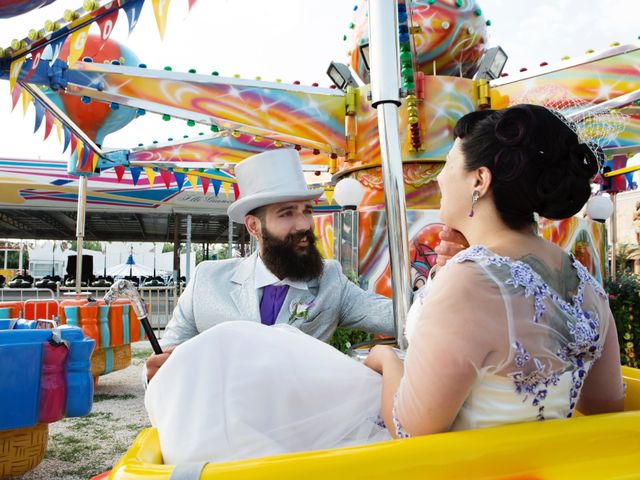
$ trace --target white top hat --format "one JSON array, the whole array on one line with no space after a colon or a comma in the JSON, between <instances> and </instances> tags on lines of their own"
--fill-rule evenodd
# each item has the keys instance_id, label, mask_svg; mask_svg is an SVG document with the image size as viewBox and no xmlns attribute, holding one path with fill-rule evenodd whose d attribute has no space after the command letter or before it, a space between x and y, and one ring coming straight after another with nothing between
<instances>
[{"instance_id":1,"label":"white top hat","mask_svg":"<svg viewBox=\"0 0 640 480\"><path fill-rule=\"evenodd\" d=\"M239 198L229 206L227 212L230 219L237 223L244 223L244 217L251 211L262 206L290 201L298 201L316 199L322 195L323 188L309 189L304 177L298 153L295 149L275 149L252 156L238 163L235 168L235 173L240 193Z\"/></svg>"}]
</instances>

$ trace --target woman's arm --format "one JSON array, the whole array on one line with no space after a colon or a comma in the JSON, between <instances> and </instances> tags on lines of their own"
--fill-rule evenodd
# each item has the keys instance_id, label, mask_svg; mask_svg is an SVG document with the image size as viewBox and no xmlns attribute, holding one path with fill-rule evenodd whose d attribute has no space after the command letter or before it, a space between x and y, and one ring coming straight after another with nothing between
<instances>
[{"instance_id":1,"label":"woman's arm","mask_svg":"<svg viewBox=\"0 0 640 480\"><path fill-rule=\"evenodd\" d=\"M393 407L394 399L404 373L404 367L403 363L396 355L392 347L382 345L378 345L373 348L364 362L365 365L382 375L383 379L381 406L381 414L388 430L394 438L398 437L393 420Z\"/></svg>"},{"instance_id":2,"label":"woman's arm","mask_svg":"<svg viewBox=\"0 0 640 480\"><path fill-rule=\"evenodd\" d=\"M620 356L617 332L613 316L610 313L608 326L602 356L594 363L585 380L581 391L577 407L580 412L587 415L622 411L624 404L624 394L622 377L621 373Z\"/></svg>"}]
</instances>

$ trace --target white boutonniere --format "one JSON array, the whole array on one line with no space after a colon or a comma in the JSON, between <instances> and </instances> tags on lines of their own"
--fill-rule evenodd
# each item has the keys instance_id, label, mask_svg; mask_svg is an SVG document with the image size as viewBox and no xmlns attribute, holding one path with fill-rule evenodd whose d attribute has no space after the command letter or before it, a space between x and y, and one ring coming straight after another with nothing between
<instances>
[{"instance_id":1,"label":"white boutonniere","mask_svg":"<svg viewBox=\"0 0 640 480\"><path fill-rule=\"evenodd\" d=\"M308 304L302 303L300 299L291 301L289 308L291 314L288 323L293 324L297 320L302 320L303 322L308 320L309 310L313 305L315 301L311 300Z\"/></svg>"}]
</instances>

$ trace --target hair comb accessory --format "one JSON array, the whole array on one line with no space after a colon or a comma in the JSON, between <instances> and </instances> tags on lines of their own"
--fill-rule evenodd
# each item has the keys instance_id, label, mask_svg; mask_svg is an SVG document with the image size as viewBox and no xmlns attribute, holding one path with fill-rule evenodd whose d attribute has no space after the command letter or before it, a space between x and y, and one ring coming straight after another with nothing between
<instances>
[{"instance_id":1,"label":"hair comb accessory","mask_svg":"<svg viewBox=\"0 0 640 480\"><path fill-rule=\"evenodd\" d=\"M633 94L616 98L597 104L588 102L577 97L567 90L557 85L546 85L528 90L513 100L510 105L526 103L545 107L555 116L576 133L579 142L587 145L598 161L599 170L601 169L605 158L603 151L607 146L615 146L615 140L623 132L628 121L628 116L614 110L615 108L622 107L634 101ZM640 92L634 92L635 96L640 97Z\"/></svg>"}]
</instances>

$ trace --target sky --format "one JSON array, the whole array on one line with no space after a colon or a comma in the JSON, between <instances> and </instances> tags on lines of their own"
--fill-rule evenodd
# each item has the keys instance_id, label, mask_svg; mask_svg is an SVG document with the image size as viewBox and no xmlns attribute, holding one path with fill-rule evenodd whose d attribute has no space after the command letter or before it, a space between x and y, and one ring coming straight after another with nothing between
<instances>
[{"instance_id":1,"label":"sky","mask_svg":"<svg viewBox=\"0 0 640 480\"><path fill-rule=\"evenodd\" d=\"M154 19L151 1L147 0L136 28L128 39L126 21L122 13L112 36L125 42L149 68L161 69L168 64L175 71L185 72L191 68L207 74L216 69L223 77L238 74L243 78L282 79L286 84L297 80L308 85L317 81L322 87L331 85L325 71L331 60L347 63L348 44L341 37L349 32L348 25L353 20L355 2L348 0L242 0L199 0L189 14L186 0L173 0L170 6L165 39L161 41ZM510 57L504 71L516 73L521 67L531 68L544 61L554 64L564 56L579 57L589 49L600 51L608 48L612 42L640 43L640 0L477 0L484 14L493 23L489 28L489 46L500 45ZM44 128L33 135L33 107L24 118L20 104L11 112L8 82L0 82L0 122L1 128L0 157L66 159L56 135L51 135L46 142L42 141ZM189 128L182 120L162 121L158 116L149 114L136 120L120 131L107 136L104 147L131 147L143 144L209 131L204 127ZM46 19L60 18L65 9L80 8L82 0L59 0L46 7L11 19L0 19L0 46L7 46L13 38L24 38L30 28L40 28Z\"/></svg>"}]
</instances>

